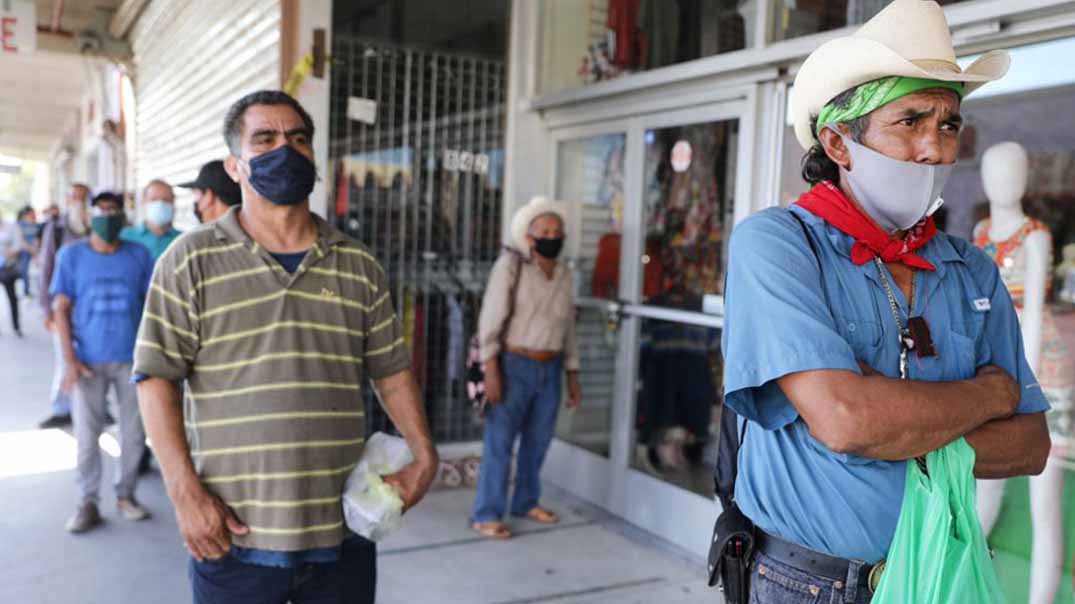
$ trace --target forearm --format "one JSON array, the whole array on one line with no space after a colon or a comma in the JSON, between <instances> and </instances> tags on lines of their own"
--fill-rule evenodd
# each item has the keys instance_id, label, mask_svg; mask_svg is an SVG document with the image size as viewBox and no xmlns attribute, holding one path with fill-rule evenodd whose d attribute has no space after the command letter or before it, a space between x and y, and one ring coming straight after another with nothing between
<instances>
[{"instance_id":1,"label":"forearm","mask_svg":"<svg viewBox=\"0 0 1075 604\"><path fill-rule=\"evenodd\" d=\"M988 422L966 435L966 440L975 451L976 457L974 472L977 478L996 479L1028 474L1037 475L1043 471L1051 446L1051 441L1043 413L1034 413Z\"/></svg>"},{"instance_id":2,"label":"forearm","mask_svg":"<svg viewBox=\"0 0 1075 604\"><path fill-rule=\"evenodd\" d=\"M974 380L954 382L925 382L893 379L877 375L865 376L846 370L819 370L786 376L778 383L795 405L815 437L834 451L878 459L901 460L921 455L938 448L992 420L1006 416L1010 412L1003 392L991 391L987 383Z\"/></svg>"},{"instance_id":3,"label":"forearm","mask_svg":"<svg viewBox=\"0 0 1075 604\"><path fill-rule=\"evenodd\" d=\"M862 388L857 390L864 401L862 429L865 436L856 454L866 457L891 460L907 459L933 451L995 419L1005 411L1003 405L989 405L990 394L970 381L952 382L926 382L894 379L881 376L863 377Z\"/></svg>"},{"instance_id":4,"label":"forearm","mask_svg":"<svg viewBox=\"0 0 1075 604\"><path fill-rule=\"evenodd\" d=\"M417 461L428 464L436 465L438 456L425 413L418 387L410 370L406 370L376 381L375 384L383 406L393 423L403 436Z\"/></svg>"},{"instance_id":5,"label":"forearm","mask_svg":"<svg viewBox=\"0 0 1075 604\"><path fill-rule=\"evenodd\" d=\"M70 306L61 306L53 311L53 317L56 322L56 329L60 339L61 347L61 351L65 362L71 363L77 360L74 350L73 345L72 331L70 319Z\"/></svg>"},{"instance_id":6,"label":"forearm","mask_svg":"<svg viewBox=\"0 0 1075 604\"><path fill-rule=\"evenodd\" d=\"M173 501L193 489L202 488L191 458L184 428L179 389L175 384L167 380L152 377L137 383L139 406L147 434L153 446L154 453L158 460L169 496Z\"/></svg>"}]
</instances>

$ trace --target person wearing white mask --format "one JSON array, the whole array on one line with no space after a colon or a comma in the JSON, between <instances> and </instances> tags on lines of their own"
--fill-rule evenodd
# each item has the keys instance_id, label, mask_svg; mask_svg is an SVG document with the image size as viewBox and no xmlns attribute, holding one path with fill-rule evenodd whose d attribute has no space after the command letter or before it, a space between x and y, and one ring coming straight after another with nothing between
<instances>
[{"instance_id":1,"label":"person wearing white mask","mask_svg":"<svg viewBox=\"0 0 1075 604\"><path fill-rule=\"evenodd\" d=\"M142 192L144 221L140 224L126 227L120 234L121 239L142 244L148 248L155 262L173 241L183 234L172 226L174 214L175 198L172 186L163 180L155 179L149 182Z\"/></svg>"},{"instance_id":2,"label":"person wearing white mask","mask_svg":"<svg viewBox=\"0 0 1075 604\"><path fill-rule=\"evenodd\" d=\"M39 295L37 299L43 314L46 329L53 333L55 360L54 377L52 383L50 400L51 414L38 424L41 429L57 428L71 424L71 399L61 386L65 371L64 360L58 334L54 330L52 299L48 292L54 270L57 253L62 246L85 238L89 232L88 204L90 196L90 189L86 184L76 183L71 186L59 216L51 218L45 223L42 233L39 256L40 270Z\"/></svg>"},{"instance_id":3,"label":"person wearing white mask","mask_svg":"<svg viewBox=\"0 0 1075 604\"><path fill-rule=\"evenodd\" d=\"M1004 51L990 51L963 69L958 66L943 9L933 0L895 0L854 34L826 42L811 54L797 74L792 102L796 136L806 151L802 175L813 187L790 208L765 209L737 225L729 244L723 340L725 404L744 420L733 501L753 530L756 551L747 580L750 602L869 602L881 579L900 515L908 462L963 438L975 454L974 475L983 479L1042 473L1050 447L1044 411L1050 408L1026 359L1014 305L993 261L969 242L938 231L931 215L958 154L962 100L981 86L1006 74L1010 60Z\"/></svg>"}]
</instances>

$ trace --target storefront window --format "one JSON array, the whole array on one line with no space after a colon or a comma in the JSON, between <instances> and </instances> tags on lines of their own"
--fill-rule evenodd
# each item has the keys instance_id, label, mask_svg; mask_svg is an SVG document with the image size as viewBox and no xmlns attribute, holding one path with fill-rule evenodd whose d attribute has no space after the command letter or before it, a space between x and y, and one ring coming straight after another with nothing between
<instances>
[{"instance_id":1,"label":"storefront window","mask_svg":"<svg viewBox=\"0 0 1075 604\"><path fill-rule=\"evenodd\" d=\"M723 277L727 240L732 222L738 140L738 120L726 121L646 131L643 197L646 239L642 265L641 301L646 305L696 313L722 313ZM719 386L722 367L719 329L683 322L648 319L642 321L633 467L703 495L712 496L712 476L720 405Z\"/></svg>"},{"instance_id":2,"label":"storefront window","mask_svg":"<svg viewBox=\"0 0 1075 604\"><path fill-rule=\"evenodd\" d=\"M784 40L850 26L861 25L881 11L892 0L772 0L774 15L774 40ZM956 4L968 0L937 0L940 5ZM761 0L740 0L739 5L751 5Z\"/></svg>"},{"instance_id":3,"label":"storefront window","mask_svg":"<svg viewBox=\"0 0 1075 604\"><path fill-rule=\"evenodd\" d=\"M542 0L543 64L541 92L548 94L726 52L742 49L753 44L755 0Z\"/></svg>"},{"instance_id":4,"label":"storefront window","mask_svg":"<svg viewBox=\"0 0 1075 604\"><path fill-rule=\"evenodd\" d=\"M577 211L577 224L569 225L568 236L576 238L573 257L575 265L576 295L581 298L594 297L618 299L619 251L624 205L624 157L627 136L621 132L563 141L558 148L556 198L570 201ZM606 310L584 307L578 314L576 326L580 357L580 376L584 397L583 404L574 413L561 413L557 433L559 438L603 456L609 455L611 411L614 399L618 337L614 324L609 322Z\"/></svg>"}]
</instances>

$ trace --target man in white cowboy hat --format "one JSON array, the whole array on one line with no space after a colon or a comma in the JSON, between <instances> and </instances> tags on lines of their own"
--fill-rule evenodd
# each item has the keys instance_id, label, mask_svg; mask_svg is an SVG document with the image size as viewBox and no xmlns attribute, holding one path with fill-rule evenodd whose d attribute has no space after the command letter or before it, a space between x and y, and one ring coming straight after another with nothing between
<instances>
[{"instance_id":1,"label":"man in white cowboy hat","mask_svg":"<svg viewBox=\"0 0 1075 604\"><path fill-rule=\"evenodd\" d=\"M509 539L512 533L502 520L506 511L512 450L517 436L519 441L514 492L510 510L512 515L545 524L557 523L558 516L540 505L540 470L552 438L562 397L563 376L566 371L568 389L567 406L574 409L582 399L578 378L579 363L576 343L571 270L557 259L563 249L566 203L538 196L517 211L512 223L513 249L506 250L493 267L484 296L479 322L480 355L485 373L486 398L491 406L486 412L483 448L476 499L471 513L472 528L484 536L497 539Z\"/></svg>"},{"instance_id":2,"label":"man in white cowboy hat","mask_svg":"<svg viewBox=\"0 0 1075 604\"><path fill-rule=\"evenodd\" d=\"M732 234L727 279L723 341L726 404L745 420L734 501L756 527L757 553L749 582L755 602L868 602L879 578L900 511L907 462L964 436L976 454L975 475L994 478L1041 472L1050 446L1043 412L1048 406L1026 361L1015 311L994 263L968 243L938 231L930 215L940 206L940 191L958 155L961 100L984 83L1005 75L1010 61L1004 51L989 52L963 71L957 65L944 12L933 0L895 0L856 33L822 45L804 62L795 82L793 105L797 138L806 150L802 176L815 186L790 209L768 209L744 221Z\"/></svg>"}]
</instances>

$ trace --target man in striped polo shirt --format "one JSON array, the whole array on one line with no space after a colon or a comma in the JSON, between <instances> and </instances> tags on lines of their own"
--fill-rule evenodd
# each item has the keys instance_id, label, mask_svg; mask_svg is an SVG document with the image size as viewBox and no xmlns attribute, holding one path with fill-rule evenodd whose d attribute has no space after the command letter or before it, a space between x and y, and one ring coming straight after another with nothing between
<instances>
[{"instance_id":1,"label":"man in striped polo shirt","mask_svg":"<svg viewBox=\"0 0 1075 604\"><path fill-rule=\"evenodd\" d=\"M382 267L367 250L310 212L308 198L316 178L311 144L314 128L311 118L293 98L279 91L261 91L242 98L229 110L225 123L228 174L241 185L243 202L216 221L179 238L157 262L138 338L134 368L141 408L191 560L189 573L196 602L373 602L376 557L372 545L348 533L343 520L341 497L346 478L362 454L365 425L360 388L366 378L373 380L386 410L407 441L417 461L385 481L399 489L406 509L419 501L433 480L438 461ZM177 382L186 380L189 399L182 412Z\"/></svg>"}]
</instances>

